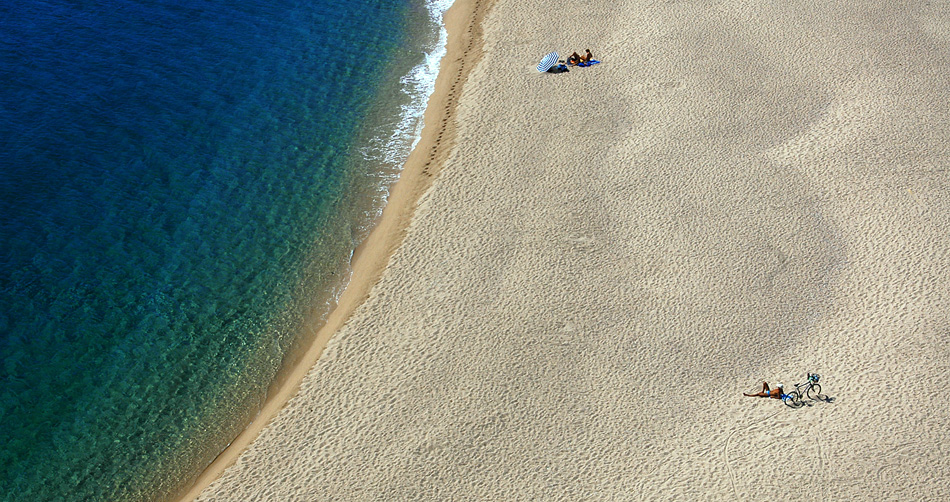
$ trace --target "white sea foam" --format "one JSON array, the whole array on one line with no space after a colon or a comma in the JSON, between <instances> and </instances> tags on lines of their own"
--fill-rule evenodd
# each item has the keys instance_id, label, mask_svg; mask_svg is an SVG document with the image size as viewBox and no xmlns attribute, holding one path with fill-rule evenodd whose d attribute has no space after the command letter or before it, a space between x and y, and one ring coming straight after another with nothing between
<instances>
[{"instance_id":1,"label":"white sea foam","mask_svg":"<svg viewBox=\"0 0 950 502\"><path fill-rule=\"evenodd\" d=\"M441 62L446 53L447 31L442 21L444 13L452 6L455 0L431 0L425 4L429 26L437 28L437 34L428 33L426 42L420 45L423 55L422 61L410 69L399 81L399 91L409 100L400 109L394 120L380 124L367 144L359 149L361 159L370 166L374 194L365 209L363 222L357 226L356 245L364 239L381 214L390 194L390 187L398 178L409 155L419 142L424 125L424 114L428 101L434 90ZM349 282L353 269L347 269L344 274L344 280L333 287L327 300L321 320L325 320ZM348 262L352 262L355 250L351 250Z\"/></svg>"},{"instance_id":2,"label":"white sea foam","mask_svg":"<svg viewBox=\"0 0 950 502\"><path fill-rule=\"evenodd\" d=\"M421 49L424 53L422 62L413 67L409 72L400 79L400 91L410 100L400 107L398 120L378 136L373 138L368 146L362 150L363 160L379 165L381 180L380 190L383 194L384 202L388 195L388 187L398 176L411 151L419 142L424 125L423 116L429 99L433 92L441 61L446 52L447 32L442 20L444 14L453 3L453 0L435 0L426 3L426 7L431 25L438 26L438 36Z\"/></svg>"},{"instance_id":3,"label":"white sea foam","mask_svg":"<svg viewBox=\"0 0 950 502\"><path fill-rule=\"evenodd\" d=\"M426 48L425 56L423 62L412 69L409 74L400 80L404 90L411 98L411 103L402 107L402 119L397 129L393 134L386 150L388 155L393 155L386 158L386 162L404 162L409 153L419 141L424 124L423 115L429 98L433 92L440 63L446 52L447 32L442 20L444 13L452 4L454 0L436 0L426 5L432 22L440 24L438 40L434 47ZM399 146L405 144L407 138L412 138L408 150Z\"/></svg>"}]
</instances>

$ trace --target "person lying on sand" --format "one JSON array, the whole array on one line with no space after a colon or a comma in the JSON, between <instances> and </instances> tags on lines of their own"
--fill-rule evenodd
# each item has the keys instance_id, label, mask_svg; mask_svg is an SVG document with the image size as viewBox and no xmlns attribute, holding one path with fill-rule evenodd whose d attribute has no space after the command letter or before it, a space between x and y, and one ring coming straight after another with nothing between
<instances>
[{"instance_id":1,"label":"person lying on sand","mask_svg":"<svg viewBox=\"0 0 950 502\"><path fill-rule=\"evenodd\" d=\"M582 58L576 51L569 57L568 56L567 63L570 65L576 65L580 63Z\"/></svg>"},{"instance_id":2,"label":"person lying on sand","mask_svg":"<svg viewBox=\"0 0 950 502\"><path fill-rule=\"evenodd\" d=\"M752 394L743 393L744 396L751 397L763 397L768 398L781 399L782 392L783 388L783 384L779 383L777 384L777 388L773 390L770 390L767 382L763 382L763 389L760 393Z\"/></svg>"}]
</instances>

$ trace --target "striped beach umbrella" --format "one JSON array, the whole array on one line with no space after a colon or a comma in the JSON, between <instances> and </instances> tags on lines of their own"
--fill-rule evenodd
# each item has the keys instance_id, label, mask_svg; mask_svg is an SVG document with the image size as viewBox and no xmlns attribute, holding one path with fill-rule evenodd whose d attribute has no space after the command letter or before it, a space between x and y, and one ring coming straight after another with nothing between
<instances>
[{"instance_id":1,"label":"striped beach umbrella","mask_svg":"<svg viewBox=\"0 0 950 502\"><path fill-rule=\"evenodd\" d=\"M551 52L543 57L537 67L539 72L546 72L557 63L559 57L557 52Z\"/></svg>"}]
</instances>

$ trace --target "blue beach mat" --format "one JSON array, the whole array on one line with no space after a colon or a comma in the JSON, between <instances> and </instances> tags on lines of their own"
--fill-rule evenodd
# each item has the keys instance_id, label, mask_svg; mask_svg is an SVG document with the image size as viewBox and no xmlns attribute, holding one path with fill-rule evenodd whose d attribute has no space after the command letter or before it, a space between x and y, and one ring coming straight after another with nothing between
<instances>
[{"instance_id":1,"label":"blue beach mat","mask_svg":"<svg viewBox=\"0 0 950 502\"><path fill-rule=\"evenodd\" d=\"M585 67L592 66L592 65L600 63L600 61L598 60L592 60L589 62L584 63L580 63L576 66L583 67Z\"/></svg>"}]
</instances>

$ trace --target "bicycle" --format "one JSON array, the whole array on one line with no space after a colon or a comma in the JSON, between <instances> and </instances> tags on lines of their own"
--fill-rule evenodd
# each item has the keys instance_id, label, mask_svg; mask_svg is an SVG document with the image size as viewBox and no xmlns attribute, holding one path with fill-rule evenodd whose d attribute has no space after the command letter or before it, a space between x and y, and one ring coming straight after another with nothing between
<instances>
[{"instance_id":1,"label":"bicycle","mask_svg":"<svg viewBox=\"0 0 950 502\"><path fill-rule=\"evenodd\" d=\"M787 406L795 408L799 407L805 404L802 399L803 395L809 399L815 401L822 399L821 391L821 387L819 383L819 375L815 374L807 373L808 378L804 383L795 383L795 389L786 394L781 395L782 400Z\"/></svg>"}]
</instances>

